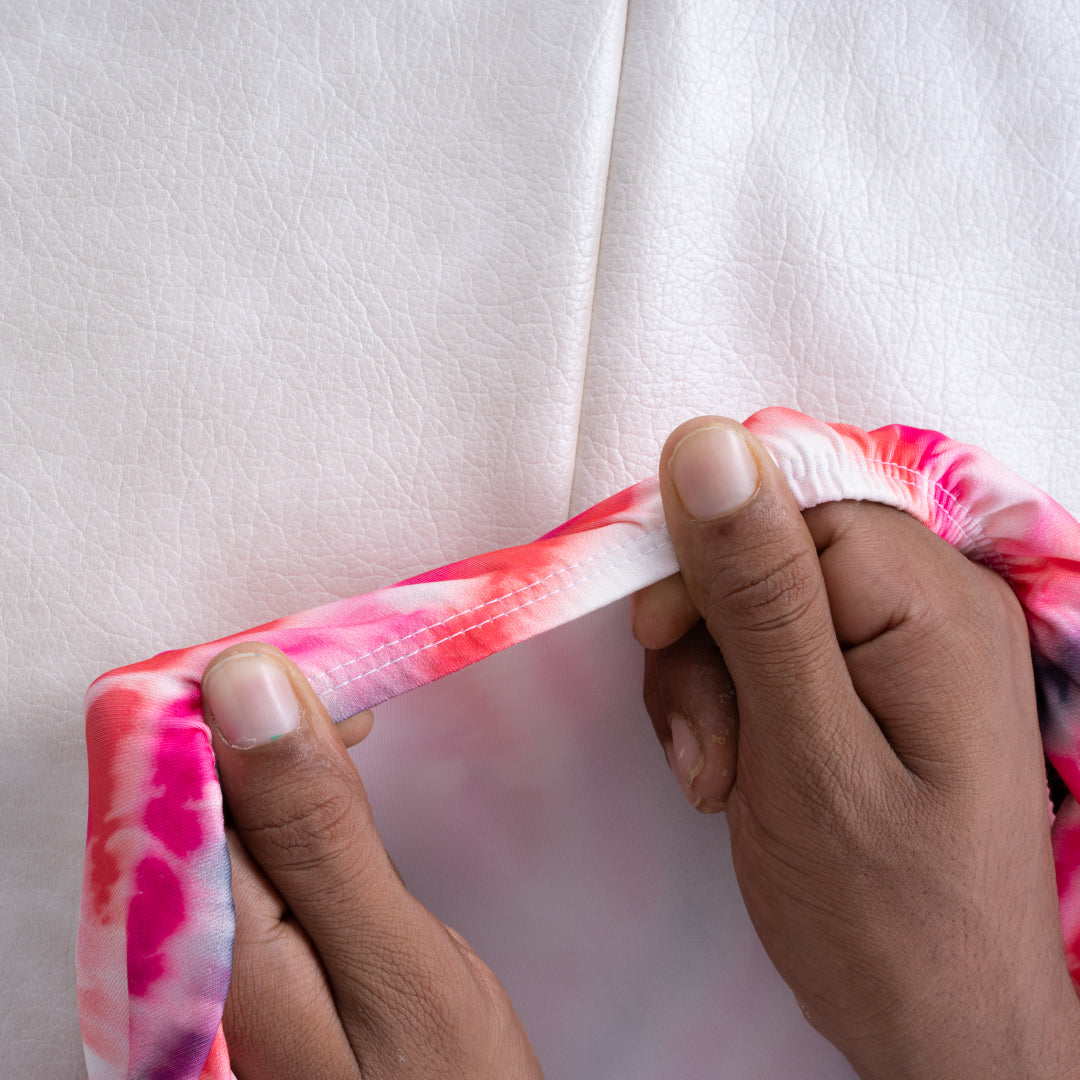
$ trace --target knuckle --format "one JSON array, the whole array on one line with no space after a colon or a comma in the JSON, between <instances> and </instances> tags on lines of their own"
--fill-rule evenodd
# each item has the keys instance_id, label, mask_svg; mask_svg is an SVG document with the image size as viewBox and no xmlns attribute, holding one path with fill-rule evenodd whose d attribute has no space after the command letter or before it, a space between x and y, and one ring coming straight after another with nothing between
<instances>
[{"instance_id":1,"label":"knuckle","mask_svg":"<svg viewBox=\"0 0 1080 1080\"><path fill-rule=\"evenodd\" d=\"M848 832L862 821L863 800L859 797L863 786L853 781L852 772L859 760L858 749L853 740L843 729L828 731L828 737L816 741L812 747L806 748L799 775L795 782L803 802L814 809L815 815L828 831Z\"/></svg>"},{"instance_id":2,"label":"knuckle","mask_svg":"<svg viewBox=\"0 0 1080 1080\"><path fill-rule=\"evenodd\" d=\"M943 579L929 597L926 614L934 632L933 636L943 658L975 676L982 677L987 666L998 668L1001 654L1020 644L1026 648L1028 639L1026 619L1019 601L1003 577L982 564L967 562L962 572Z\"/></svg>"},{"instance_id":3,"label":"knuckle","mask_svg":"<svg viewBox=\"0 0 1080 1080\"><path fill-rule=\"evenodd\" d=\"M319 865L343 851L353 831L349 826L356 811L355 799L347 789L335 783L315 784L308 778L300 778L281 784L264 804L265 808L259 820L247 822L243 831L246 836L258 843L264 860L268 859L276 865L298 870Z\"/></svg>"},{"instance_id":4,"label":"knuckle","mask_svg":"<svg viewBox=\"0 0 1080 1080\"><path fill-rule=\"evenodd\" d=\"M784 628L800 620L817 598L820 585L820 571L816 553L812 548L793 548L787 543L782 545L759 547L736 576L729 572L719 577L720 582L726 579L732 581L726 588L722 586L717 598L724 611L733 613L747 629L766 632Z\"/></svg>"},{"instance_id":5,"label":"knuckle","mask_svg":"<svg viewBox=\"0 0 1080 1080\"><path fill-rule=\"evenodd\" d=\"M1022 603L1005 578L988 568L979 567L987 592L987 599L992 609L992 617L995 623L1010 640L1020 640L1027 646L1029 639L1027 620Z\"/></svg>"},{"instance_id":6,"label":"knuckle","mask_svg":"<svg viewBox=\"0 0 1080 1080\"><path fill-rule=\"evenodd\" d=\"M885 782L856 755L853 763L849 752L838 746L834 752L818 754L809 761L802 787L802 797L814 816L820 856L852 868L852 872L875 874L888 866L895 852L895 830L897 822L907 818L910 808L910 793L903 784Z\"/></svg>"}]
</instances>

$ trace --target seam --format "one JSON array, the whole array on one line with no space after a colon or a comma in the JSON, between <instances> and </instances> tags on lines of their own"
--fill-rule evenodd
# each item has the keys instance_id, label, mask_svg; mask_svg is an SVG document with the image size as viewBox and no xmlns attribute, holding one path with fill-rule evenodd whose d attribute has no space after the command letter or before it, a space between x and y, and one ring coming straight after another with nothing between
<instances>
[{"instance_id":1,"label":"seam","mask_svg":"<svg viewBox=\"0 0 1080 1080\"><path fill-rule=\"evenodd\" d=\"M811 459L799 473L785 473L790 481L796 482L824 474L835 479L841 474L851 472L866 476L865 464L877 464L890 471L894 475L870 474L885 479L890 479L930 496L940 512L979 553L984 561L1008 580L1012 580L1007 564L998 556L971 511L951 492L938 481L931 481L917 470L883 458L856 458L841 452L838 457L849 464L847 468L835 469L836 457ZM377 653L444 626L453 621L535 588L552 578L580 569L599 559L608 559L625 549L666 531L665 524L611 548L598 552L579 562L570 564L513 590L384 643L369 652L345 662L315 677L322 679L369 659ZM480 621L474 621L454 632L368 670L334 683L322 692L331 693L436 646L522 610L527 607L644 557L664 546L664 540L620 562L605 566Z\"/></svg>"},{"instance_id":2,"label":"seam","mask_svg":"<svg viewBox=\"0 0 1080 1080\"><path fill-rule=\"evenodd\" d=\"M627 48L630 0L626 0L623 9L623 39L616 81L603 193L600 209L600 219L594 254L594 269L591 290L588 303L588 323L585 334L585 348L580 378L577 415L573 440L573 460L571 466L570 479L563 519L569 519L572 515L571 510L578 477L583 416L585 409L584 398L592 348L595 307L601 258L603 248L607 211L612 178L612 164L618 121L618 117Z\"/></svg>"},{"instance_id":3,"label":"seam","mask_svg":"<svg viewBox=\"0 0 1080 1080\"><path fill-rule=\"evenodd\" d=\"M429 649L433 648L464 634L499 620L568 589L577 587L594 578L636 561L665 546L664 540L620 562L602 567L591 574L574 580L479 622L471 624L453 633L422 646L409 653L391 659L377 667L357 674L334 685L327 692L339 690L350 683L367 678L388 667L401 662ZM654 535L662 530L658 529L646 535Z\"/></svg>"},{"instance_id":4,"label":"seam","mask_svg":"<svg viewBox=\"0 0 1080 1080\"><path fill-rule=\"evenodd\" d=\"M662 525L634 536L613 548L606 548L589 556L581 561L563 566L540 578L467 609L452 614L437 622L424 625L400 637L386 642L366 653L342 663L321 673L317 678L327 678L336 672L357 664L388 648L401 644L418 635L432 631L453 621L513 597L523 592L533 589L554 577L578 570L599 559L610 558L625 548L638 544L666 528ZM572 582L551 592L542 595L527 603L533 603L571 586ZM528 604L522 604L511 608L503 614L508 614ZM464 628L469 630L492 620L486 620ZM588 580L598 575L594 573L581 580ZM655 549L658 545L641 554L647 554Z\"/></svg>"}]
</instances>

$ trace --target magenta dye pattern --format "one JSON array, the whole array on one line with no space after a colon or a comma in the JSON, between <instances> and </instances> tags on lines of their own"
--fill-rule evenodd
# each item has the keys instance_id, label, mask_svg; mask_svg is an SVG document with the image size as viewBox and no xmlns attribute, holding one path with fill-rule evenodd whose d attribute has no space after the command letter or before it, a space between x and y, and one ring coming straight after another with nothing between
<instances>
[{"instance_id":1,"label":"magenta dye pattern","mask_svg":"<svg viewBox=\"0 0 1080 1080\"><path fill-rule=\"evenodd\" d=\"M100 676L86 694L86 732L90 781L88 830L77 957L78 1005L90 1080L153 1078L229 1080L231 1071L220 1023L230 972L234 920L221 800L208 731L200 713L200 678L209 660L231 643L258 638L287 652L305 674L337 721L599 608L676 571L655 476L605 500L532 543L470 558L371 593L297 614L212 642L163 654ZM1070 791L1052 824L1062 923L1071 974L1080 982L1080 638L1080 525L1058 504L982 451L933 432L895 425L868 432L776 408L757 413L746 422L778 463L802 508L840 499L872 500L907 511L967 555L1006 577L1024 607L1029 627L1045 752Z\"/></svg>"}]
</instances>

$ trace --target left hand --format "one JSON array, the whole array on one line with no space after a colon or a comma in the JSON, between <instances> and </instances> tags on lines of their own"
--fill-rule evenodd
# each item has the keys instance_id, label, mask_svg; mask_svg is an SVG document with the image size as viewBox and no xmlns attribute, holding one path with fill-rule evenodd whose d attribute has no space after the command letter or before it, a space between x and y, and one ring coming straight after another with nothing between
<instances>
[{"instance_id":1,"label":"left hand","mask_svg":"<svg viewBox=\"0 0 1080 1080\"><path fill-rule=\"evenodd\" d=\"M469 1078L473 1080L542 1080L541 1070L518 1017L498 979L457 933L442 923L409 894L377 835L363 785L346 748L361 741L372 727L370 710L336 726L300 671L279 649L254 641L230 647L211 661L203 677L203 711L211 730L222 790L231 821L227 830L236 918L232 974L222 1025L238 1080Z\"/></svg>"}]
</instances>

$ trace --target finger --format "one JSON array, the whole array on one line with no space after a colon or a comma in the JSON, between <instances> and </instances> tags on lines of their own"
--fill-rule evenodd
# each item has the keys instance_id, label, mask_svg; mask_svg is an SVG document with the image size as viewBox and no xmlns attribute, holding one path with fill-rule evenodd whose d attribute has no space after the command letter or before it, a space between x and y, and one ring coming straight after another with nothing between
<instances>
[{"instance_id":1,"label":"finger","mask_svg":"<svg viewBox=\"0 0 1080 1080\"><path fill-rule=\"evenodd\" d=\"M908 514L879 504L843 502L813 508L804 517L817 546L837 636L841 643L854 688L874 716L896 754L913 773L936 784L949 778L977 779L979 759L997 755L1013 734L993 725L1027 712L1034 686L1019 667L1007 681L999 678L987 657L1027 657L1027 627L1020 604L1003 578L967 557ZM1001 709L1002 686L1014 697L1011 708Z\"/></svg>"},{"instance_id":2,"label":"finger","mask_svg":"<svg viewBox=\"0 0 1080 1080\"><path fill-rule=\"evenodd\" d=\"M370 709L351 716L337 723L336 730L338 735L347 749L353 748L365 739L372 730L374 717Z\"/></svg>"},{"instance_id":3,"label":"finger","mask_svg":"<svg viewBox=\"0 0 1080 1080\"><path fill-rule=\"evenodd\" d=\"M870 502L840 501L808 509L803 516L816 547L829 599L835 632L842 648L847 649L866 643L914 618L926 623L949 620L965 598L965 587L981 568L909 514L895 508Z\"/></svg>"},{"instance_id":4,"label":"finger","mask_svg":"<svg viewBox=\"0 0 1080 1080\"><path fill-rule=\"evenodd\" d=\"M417 1036L432 1019L424 1009L444 1007L439 976L454 948L442 925L404 890L377 835L361 780L324 707L300 671L280 651L259 642L233 646L212 660L203 677L203 705L212 731L222 789L241 841L306 933L323 964L351 1042L365 1068L393 1060L393 1045L412 1040L417 1054L430 1042Z\"/></svg>"},{"instance_id":5,"label":"finger","mask_svg":"<svg viewBox=\"0 0 1080 1080\"><path fill-rule=\"evenodd\" d=\"M682 424L667 440L660 459L660 484L667 522L689 595L722 653L737 692L740 720L740 763L745 752L766 764L763 773L776 784L799 791L812 786L850 790L866 776L867 760L884 769L888 744L854 691L834 629L815 545L791 492L765 447L743 426L723 417L705 417Z\"/></svg>"},{"instance_id":6,"label":"finger","mask_svg":"<svg viewBox=\"0 0 1080 1080\"><path fill-rule=\"evenodd\" d=\"M670 738L670 730L656 674L657 651L646 649L644 653L643 692L643 701L658 740L663 748Z\"/></svg>"},{"instance_id":7,"label":"finger","mask_svg":"<svg viewBox=\"0 0 1080 1080\"><path fill-rule=\"evenodd\" d=\"M654 654L652 677L656 682L665 731L661 735L668 761L688 802L700 812L713 813L724 808L735 776L737 717L734 686L718 649L701 621L675 644Z\"/></svg>"},{"instance_id":8,"label":"finger","mask_svg":"<svg viewBox=\"0 0 1080 1080\"><path fill-rule=\"evenodd\" d=\"M648 649L658 650L667 647L681 638L702 618L691 601L681 574L676 573L634 593L631 600L631 621L632 631L638 642Z\"/></svg>"},{"instance_id":9,"label":"finger","mask_svg":"<svg viewBox=\"0 0 1080 1080\"><path fill-rule=\"evenodd\" d=\"M227 832L236 920L230 986L222 1019L233 1071L239 1080L272 1077L276 1080L307 1080L310 1076L360 1077L356 1059L340 1022L329 985L314 947L232 829ZM300 1037L282 1038L282 1032L300 1032Z\"/></svg>"}]
</instances>

